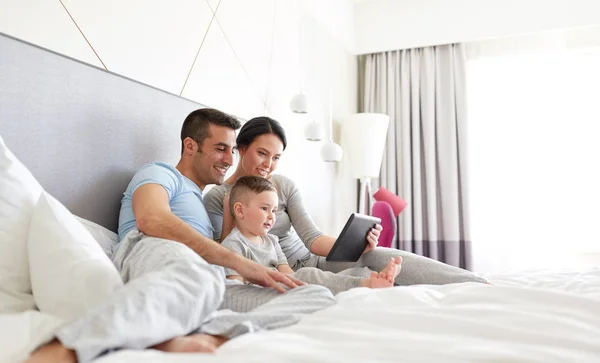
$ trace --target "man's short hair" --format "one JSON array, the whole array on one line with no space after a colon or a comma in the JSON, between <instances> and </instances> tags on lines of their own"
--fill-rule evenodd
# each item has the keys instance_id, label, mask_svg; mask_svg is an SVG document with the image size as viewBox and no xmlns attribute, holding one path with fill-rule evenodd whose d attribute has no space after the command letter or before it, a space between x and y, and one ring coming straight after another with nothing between
<instances>
[{"instance_id":1,"label":"man's short hair","mask_svg":"<svg viewBox=\"0 0 600 363\"><path fill-rule=\"evenodd\" d=\"M234 209L233 207L236 202L247 202L247 196L251 193L257 195L263 192L268 191L277 192L277 191L270 181L264 178L256 176L243 176L238 179L231 189L230 194L229 205L231 213L235 216Z\"/></svg>"},{"instance_id":2,"label":"man's short hair","mask_svg":"<svg viewBox=\"0 0 600 363\"><path fill-rule=\"evenodd\" d=\"M206 139L211 136L209 130L209 124L227 127L236 130L241 127L241 123L235 117L215 109L209 108L202 108L194 111L189 114L184 121L181 131L182 154L183 154L184 146L183 141L188 137L192 138L201 148Z\"/></svg>"}]
</instances>

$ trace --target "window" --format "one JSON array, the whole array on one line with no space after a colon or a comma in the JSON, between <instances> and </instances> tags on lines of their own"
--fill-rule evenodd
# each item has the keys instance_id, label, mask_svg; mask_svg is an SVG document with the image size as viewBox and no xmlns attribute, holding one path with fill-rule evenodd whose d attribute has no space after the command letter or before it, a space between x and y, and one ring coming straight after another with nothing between
<instances>
[{"instance_id":1,"label":"window","mask_svg":"<svg viewBox=\"0 0 600 363\"><path fill-rule=\"evenodd\" d=\"M468 64L468 95L469 173L471 224L474 270L479 271L501 271L572 266L581 266L587 256L600 252L600 86L600 49L586 49L585 51L557 52L533 55L498 56L471 60Z\"/></svg>"}]
</instances>

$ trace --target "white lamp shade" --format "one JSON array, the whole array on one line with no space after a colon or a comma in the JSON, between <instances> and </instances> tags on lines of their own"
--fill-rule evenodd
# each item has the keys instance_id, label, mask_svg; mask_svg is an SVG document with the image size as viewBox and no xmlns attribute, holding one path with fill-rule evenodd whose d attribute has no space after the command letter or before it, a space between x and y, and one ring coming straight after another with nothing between
<instances>
[{"instance_id":1,"label":"white lamp shade","mask_svg":"<svg viewBox=\"0 0 600 363\"><path fill-rule=\"evenodd\" d=\"M307 140L312 141L319 141L323 139L324 131L320 123L313 121L311 121L306 124L304 128L304 135Z\"/></svg>"},{"instance_id":2,"label":"white lamp shade","mask_svg":"<svg viewBox=\"0 0 600 363\"><path fill-rule=\"evenodd\" d=\"M343 123L343 143L347 153L348 159L352 169L352 173L355 178L378 178L382 161L384 148L385 147L389 121L389 115L373 113L359 113L350 116Z\"/></svg>"},{"instance_id":3,"label":"white lamp shade","mask_svg":"<svg viewBox=\"0 0 600 363\"><path fill-rule=\"evenodd\" d=\"M322 146L321 151L321 155L323 160L327 162L338 162L342 159L343 153L341 146L333 142L327 142Z\"/></svg>"},{"instance_id":4,"label":"white lamp shade","mask_svg":"<svg viewBox=\"0 0 600 363\"><path fill-rule=\"evenodd\" d=\"M295 113L299 113L304 114L308 112L308 99L306 95L302 94L296 94L292 99L290 103L290 107L293 112Z\"/></svg>"}]
</instances>

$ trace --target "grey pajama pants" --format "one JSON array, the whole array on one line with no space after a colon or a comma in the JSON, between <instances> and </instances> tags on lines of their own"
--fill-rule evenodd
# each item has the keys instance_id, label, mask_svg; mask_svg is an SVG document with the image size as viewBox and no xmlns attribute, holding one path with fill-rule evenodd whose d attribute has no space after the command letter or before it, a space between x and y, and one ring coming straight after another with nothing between
<instances>
[{"instance_id":1,"label":"grey pajama pants","mask_svg":"<svg viewBox=\"0 0 600 363\"><path fill-rule=\"evenodd\" d=\"M370 271L366 268L352 268L336 273L321 270L317 268L308 267L304 267L294 272L293 276L301 281L309 284L322 286L330 290L333 295L357 287L361 287L361 281L370 275ZM243 285L226 286L225 298L224 302L221 306L221 309L230 309L234 311L243 312L249 311L258 302L267 299L265 302L272 299L272 294L278 294L273 290L267 290L264 292L254 289L247 289L241 291ZM315 297L306 297L309 300Z\"/></svg>"},{"instance_id":2,"label":"grey pajama pants","mask_svg":"<svg viewBox=\"0 0 600 363\"><path fill-rule=\"evenodd\" d=\"M315 284L324 286L330 290L335 295L343 291L346 291L352 288L359 287L361 286L361 280L370 276L370 271L367 267L361 268L356 267L337 272L332 272L313 267L301 267L295 271L293 276L302 281L311 284Z\"/></svg>"},{"instance_id":3,"label":"grey pajama pants","mask_svg":"<svg viewBox=\"0 0 600 363\"><path fill-rule=\"evenodd\" d=\"M325 257L312 254L309 259L294 261L290 261L291 268L296 271L306 267L312 267L331 272L336 273L350 269L362 269L366 267L370 270L377 272L381 270L387 265L391 258L398 256L402 256L402 268L400 274L396 277L395 284L403 286L422 284L441 285L445 284L467 282L477 282L486 283L485 279L476 276L469 271L446 264L429 258L405 251L381 247L377 247L373 250L363 255L357 262L340 262L326 261Z\"/></svg>"},{"instance_id":4,"label":"grey pajama pants","mask_svg":"<svg viewBox=\"0 0 600 363\"><path fill-rule=\"evenodd\" d=\"M272 290L259 287L240 285L225 286L224 272L221 268L207 263L191 249L180 243L157 238L147 237L136 231L131 231L114 252L113 261L126 284L86 313L61 327L56 335L63 345L76 351L79 363L86 363L107 352L118 349L143 349L175 337L197 332L221 335L231 338L246 332L283 327L296 323L302 315L311 313L334 304L335 300L327 289L317 286L305 286L280 294ZM217 311L220 307L231 310Z\"/></svg>"}]
</instances>

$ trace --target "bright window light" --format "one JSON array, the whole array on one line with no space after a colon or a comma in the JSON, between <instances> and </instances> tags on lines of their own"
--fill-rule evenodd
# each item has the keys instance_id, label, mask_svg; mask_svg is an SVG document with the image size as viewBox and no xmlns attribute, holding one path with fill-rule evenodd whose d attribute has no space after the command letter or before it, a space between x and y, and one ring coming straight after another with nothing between
<instances>
[{"instance_id":1,"label":"bright window light","mask_svg":"<svg viewBox=\"0 0 600 363\"><path fill-rule=\"evenodd\" d=\"M583 255L600 252L600 70L600 49L578 52L481 58L468 63L468 87L469 181L474 270L479 271L498 271L581 266Z\"/></svg>"}]
</instances>

